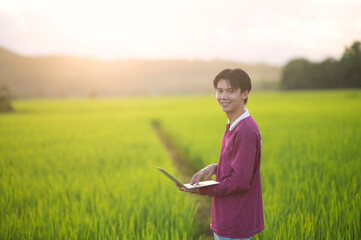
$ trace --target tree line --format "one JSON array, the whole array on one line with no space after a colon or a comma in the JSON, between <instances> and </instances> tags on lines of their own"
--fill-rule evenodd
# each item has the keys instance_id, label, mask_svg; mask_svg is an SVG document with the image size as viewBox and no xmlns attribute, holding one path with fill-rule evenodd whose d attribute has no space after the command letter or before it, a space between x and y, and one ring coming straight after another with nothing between
<instances>
[{"instance_id":1,"label":"tree line","mask_svg":"<svg viewBox=\"0 0 361 240\"><path fill-rule=\"evenodd\" d=\"M344 52L339 61L332 58L328 58L321 62L311 62L304 58L299 58L289 61L284 68L281 79L281 89L313 89L336 88L361 88L361 41L355 41L350 47L346 47Z\"/></svg>"}]
</instances>

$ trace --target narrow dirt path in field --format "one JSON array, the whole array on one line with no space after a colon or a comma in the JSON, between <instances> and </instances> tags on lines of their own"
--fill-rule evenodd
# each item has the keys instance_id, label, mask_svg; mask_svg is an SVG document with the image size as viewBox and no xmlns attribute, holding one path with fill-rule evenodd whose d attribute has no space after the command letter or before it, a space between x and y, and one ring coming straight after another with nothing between
<instances>
[{"instance_id":1,"label":"narrow dirt path in field","mask_svg":"<svg viewBox=\"0 0 361 240\"><path fill-rule=\"evenodd\" d=\"M162 128L160 123L157 121L153 121L152 124L160 140L171 156L174 164L177 168L180 175L183 180L187 179L189 181L194 173L199 170L195 169L192 169L182 155L177 147L173 142L165 133ZM196 217L200 224L200 229L199 234L196 239L197 239L201 236L202 239L207 240L213 239L213 233L209 227L210 222L211 206L211 198L205 196L201 196L197 194L190 194L193 199L195 200L199 207L197 213Z\"/></svg>"}]
</instances>

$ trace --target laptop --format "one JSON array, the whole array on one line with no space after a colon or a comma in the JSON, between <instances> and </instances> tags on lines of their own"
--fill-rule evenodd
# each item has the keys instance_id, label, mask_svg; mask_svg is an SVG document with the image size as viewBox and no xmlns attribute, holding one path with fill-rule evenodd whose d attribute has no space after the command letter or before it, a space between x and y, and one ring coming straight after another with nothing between
<instances>
[{"instance_id":1,"label":"laptop","mask_svg":"<svg viewBox=\"0 0 361 240\"><path fill-rule=\"evenodd\" d=\"M215 185L221 183L212 180L206 181L200 181L197 185L185 184L184 184L177 179L169 173L164 169L159 167L155 167L160 171L166 176L174 182L183 187L187 189L193 189L210 186Z\"/></svg>"}]
</instances>

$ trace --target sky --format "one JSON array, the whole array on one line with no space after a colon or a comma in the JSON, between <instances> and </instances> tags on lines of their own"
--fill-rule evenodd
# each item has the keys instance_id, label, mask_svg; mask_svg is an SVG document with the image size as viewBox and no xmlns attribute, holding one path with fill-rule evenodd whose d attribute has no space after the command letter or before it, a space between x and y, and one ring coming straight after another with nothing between
<instances>
[{"instance_id":1,"label":"sky","mask_svg":"<svg viewBox=\"0 0 361 240\"><path fill-rule=\"evenodd\" d=\"M340 58L345 48L357 40L361 40L361 0L254 0L250 1L238 0L119 0L60 0L0 0L0 46L25 56L64 55L98 58L108 60L136 58L141 59L170 59L209 60L218 59L252 63L265 63L273 65L282 65L297 57L303 57L313 61L321 61L327 57Z\"/></svg>"}]
</instances>

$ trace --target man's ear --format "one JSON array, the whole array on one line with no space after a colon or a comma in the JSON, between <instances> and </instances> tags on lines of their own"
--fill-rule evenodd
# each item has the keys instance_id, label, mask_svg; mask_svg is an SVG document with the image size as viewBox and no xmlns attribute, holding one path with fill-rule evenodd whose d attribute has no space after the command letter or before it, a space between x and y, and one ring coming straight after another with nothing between
<instances>
[{"instance_id":1,"label":"man's ear","mask_svg":"<svg viewBox=\"0 0 361 240\"><path fill-rule=\"evenodd\" d=\"M244 101L247 97L248 98L249 91L247 90L241 93L241 97Z\"/></svg>"}]
</instances>

